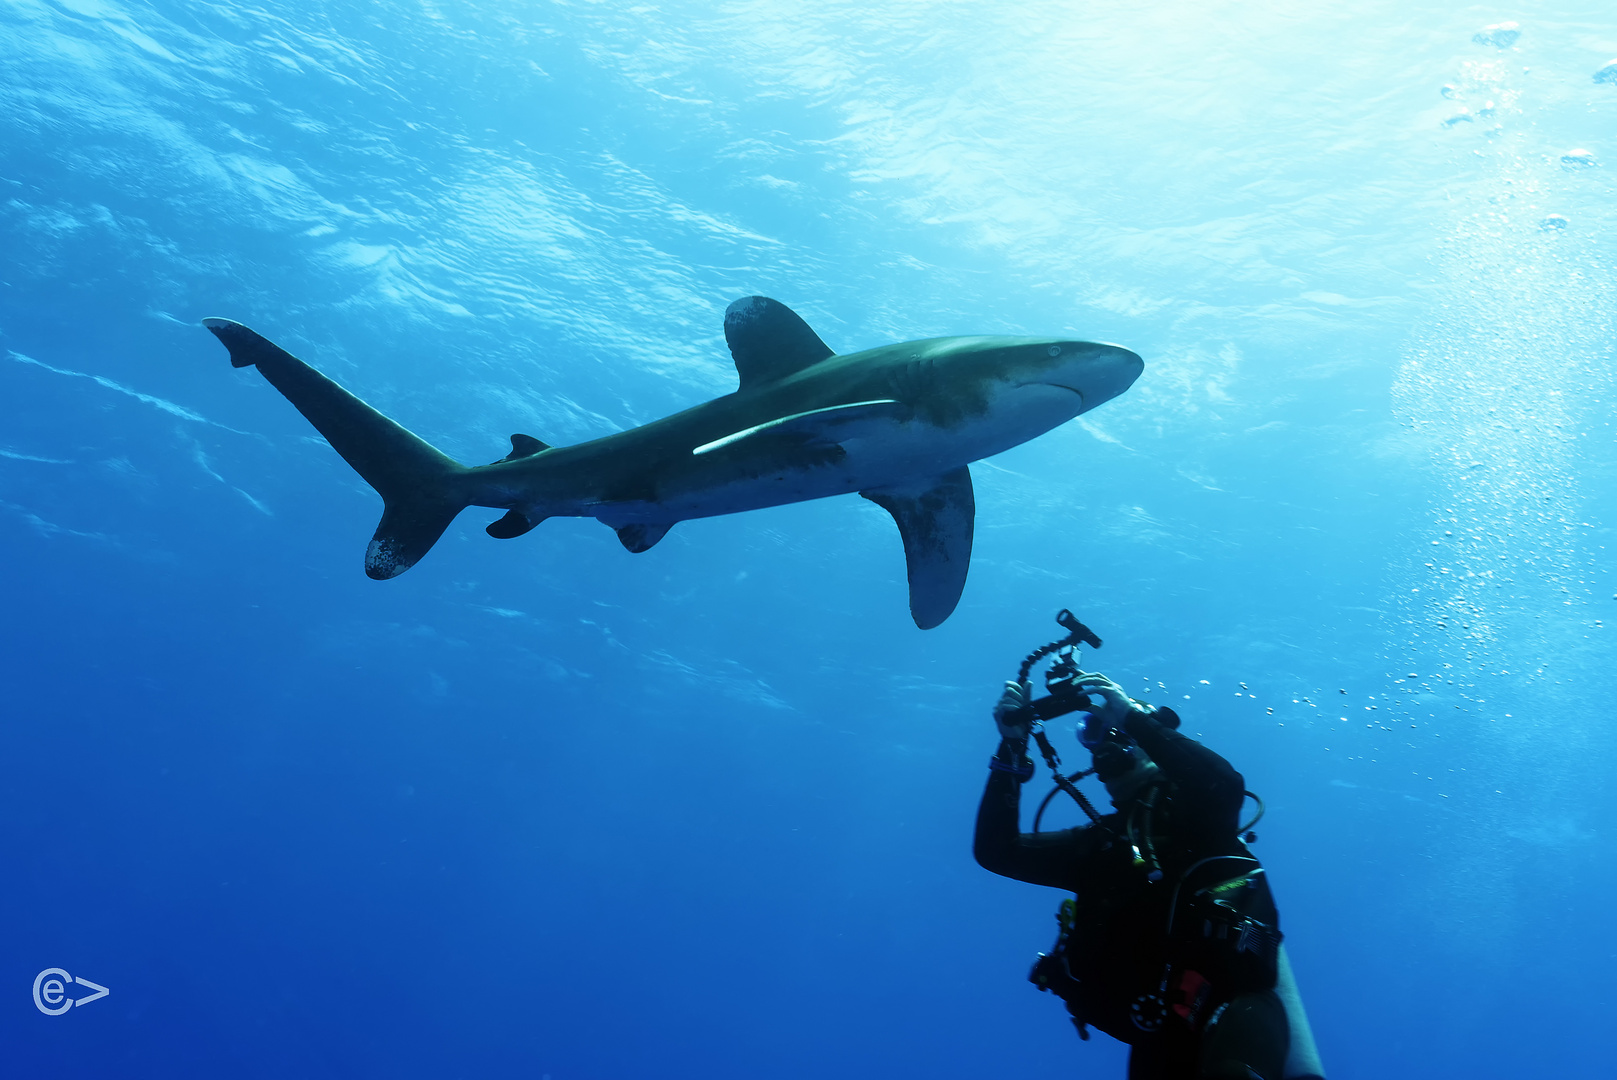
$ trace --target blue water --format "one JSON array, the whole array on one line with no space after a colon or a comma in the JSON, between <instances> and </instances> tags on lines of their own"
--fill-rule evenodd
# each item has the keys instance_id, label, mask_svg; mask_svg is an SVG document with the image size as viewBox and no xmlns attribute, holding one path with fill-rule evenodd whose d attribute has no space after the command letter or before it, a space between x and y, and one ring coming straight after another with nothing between
<instances>
[{"instance_id":1,"label":"blue water","mask_svg":"<svg viewBox=\"0 0 1617 1080\"><path fill-rule=\"evenodd\" d=\"M0 1052L12 1076L711 1078L1121 1076L1121 1047L1077 1041L1058 1004L1023 981L1060 896L980 871L969 852L998 686L1070 605L1107 640L1090 662L1184 716L1268 801L1259 839L1324 1060L1334 1078L1597 1076L1610 1071L1613 752L1617 339L1617 83L1593 78L1617 53L1609 3L1568 0L1515 9L1438 4L1132 3L673 4L194 3L0 2L0 537L6 622L0 658ZM900 543L886 514L854 496L680 525L650 553L630 555L595 521L552 519L521 540L492 542L474 509L405 577L377 584L361 571L380 501L253 370L235 372L199 319L226 315L261 330L464 462L494 461L515 430L563 445L625 429L733 389L721 313L754 292L793 305L838 352L947 333L1017 333L1118 341L1147 359L1136 388L1084 418L977 467L977 554L959 611L930 633L909 622ZM28 989L51 966L109 988L107 997L49 1017Z\"/></svg>"}]
</instances>

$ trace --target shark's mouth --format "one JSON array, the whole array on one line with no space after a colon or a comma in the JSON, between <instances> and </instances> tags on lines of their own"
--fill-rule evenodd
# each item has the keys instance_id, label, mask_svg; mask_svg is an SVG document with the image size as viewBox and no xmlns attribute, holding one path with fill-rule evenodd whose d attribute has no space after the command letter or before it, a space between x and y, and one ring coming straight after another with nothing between
<instances>
[{"instance_id":1,"label":"shark's mouth","mask_svg":"<svg viewBox=\"0 0 1617 1080\"><path fill-rule=\"evenodd\" d=\"M1058 389L1065 390L1077 396L1082 403L1085 399L1083 392L1073 387L1058 383L1043 382L1045 383L1024 384L1027 385L1038 385L1047 386Z\"/></svg>"}]
</instances>

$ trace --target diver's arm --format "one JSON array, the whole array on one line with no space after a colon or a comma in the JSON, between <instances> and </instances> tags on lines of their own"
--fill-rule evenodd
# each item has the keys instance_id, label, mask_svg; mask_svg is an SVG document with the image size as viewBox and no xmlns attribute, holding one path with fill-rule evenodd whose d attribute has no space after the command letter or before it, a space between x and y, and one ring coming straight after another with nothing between
<instances>
[{"instance_id":1,"label":"diver's arm","mask_svg":"<svg viewBox=\"0 0 1617 1080\"><path fill-rule=\"evenodd\" d=\"M980 866L994 873L1030 883L1068 889L1073 888L1075 835L1083 830L1066 830L1048 833L1021 833L1019 829L1019 802L1021 785L1027 778L1003 767L992 769L979 806L974 843L974 855ZM1006 766L1025 760L1025 745L1005 739L994 759Z\"/></svg>"},{"instance_id":2,"label":"diver's arm","mask_svg":"<svg viewBox=\"0 0 1617 1080\"><path fill-rule=\"evenodd\" d=\"M1132 709L1122 725L1123 729L1177 786L1182 795L1204 806L1209 813L1238 815L1244 794L1244 778L1222 756L1165 724L1143 709Z\"/></svg>"},{"instance_id":3,"label":"diver's arm","mask_svg":"<svg viewBox=\"0 0 1617 1080\"><path fill-rule=\"evenodd\" d=\"M1117 683L1101 674L1083 674L1075 684L1092 698L1101 699L1090 712L1085 728L1092 724L1121 728L1160 768L1164 776L1175 784L1183 800L1197 807L1197 817L1213 830L1235 830L1244 794L1244 779L1223 757L1178 732L1178 715L1167 709L1155 710L1134 700ZM1172 719L1173 727L1160 721L1158 715Z\"/></svg>"}]
</instances>

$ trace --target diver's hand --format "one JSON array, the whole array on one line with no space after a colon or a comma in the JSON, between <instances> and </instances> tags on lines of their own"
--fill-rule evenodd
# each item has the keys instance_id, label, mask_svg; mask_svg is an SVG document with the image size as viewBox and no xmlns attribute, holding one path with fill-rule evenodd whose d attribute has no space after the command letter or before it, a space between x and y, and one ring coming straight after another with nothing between
<instances>
[{"instance_id":1,"label":"diver's hand","mask_svg":"<svg viewBox=\"0 0 1617 1080\"><path fill-rule=\"evenodd\" d=\"M1034 716L1030 707L1031 695L1031 683L1025 682L1007 682L1003 693L993 710L993 718L1003 739L1023 744L1027 742Z\"/></svg>"},{"instance_id":2,"label":"diver's hand","mask_svg":"<svg viewBox=\"0 0 1617 1080\"><path fill-rule=\"evenodd\" d=\"M1074 686L1089 695L1092 703L1099 698L1099 704L1093 706L1088 712L1087 726L1099 725L1104 728L1121 728L1133 713L1145 711L1140 704L1129 696L1119 684L1099 673L1083 673L1074 681Z\"/></svg>"}]
</instances>

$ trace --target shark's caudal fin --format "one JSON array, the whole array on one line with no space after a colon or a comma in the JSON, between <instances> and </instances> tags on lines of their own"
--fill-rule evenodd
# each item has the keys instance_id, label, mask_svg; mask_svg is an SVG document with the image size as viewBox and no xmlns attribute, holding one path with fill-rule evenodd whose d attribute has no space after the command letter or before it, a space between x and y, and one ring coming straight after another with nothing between
<instances>
[{"instance_id":1,"label":"shark's caudal fin","mask_svg":"<svg viewBox=\"0 0 1617 1080\"><path fill-rule=\"evenodd\" d=\"M861 491L861 495L889 512L900 530L906 557L912 616L917 626L924 630L939 626L954 611L962 594L968 572L974 532L974 492L968 467L963 466L907 487Z\"/></svg>"},{"instance_id":2,"label":"shark's caudal fin","mask_svg":"<svg viewBox=\"0 0 1617 1080\"><path fill-rule=\"evenodd\" d=\"M366 572L372 579L389 579L409 569L429 550L468 501L461 493L468 470L308 365L245 326L227 319L207 318L202 323L228 348L233 367L253 366L303 414L349 464L384 498L384 513L366 554Z\"/></svg>"}]
</instances>

